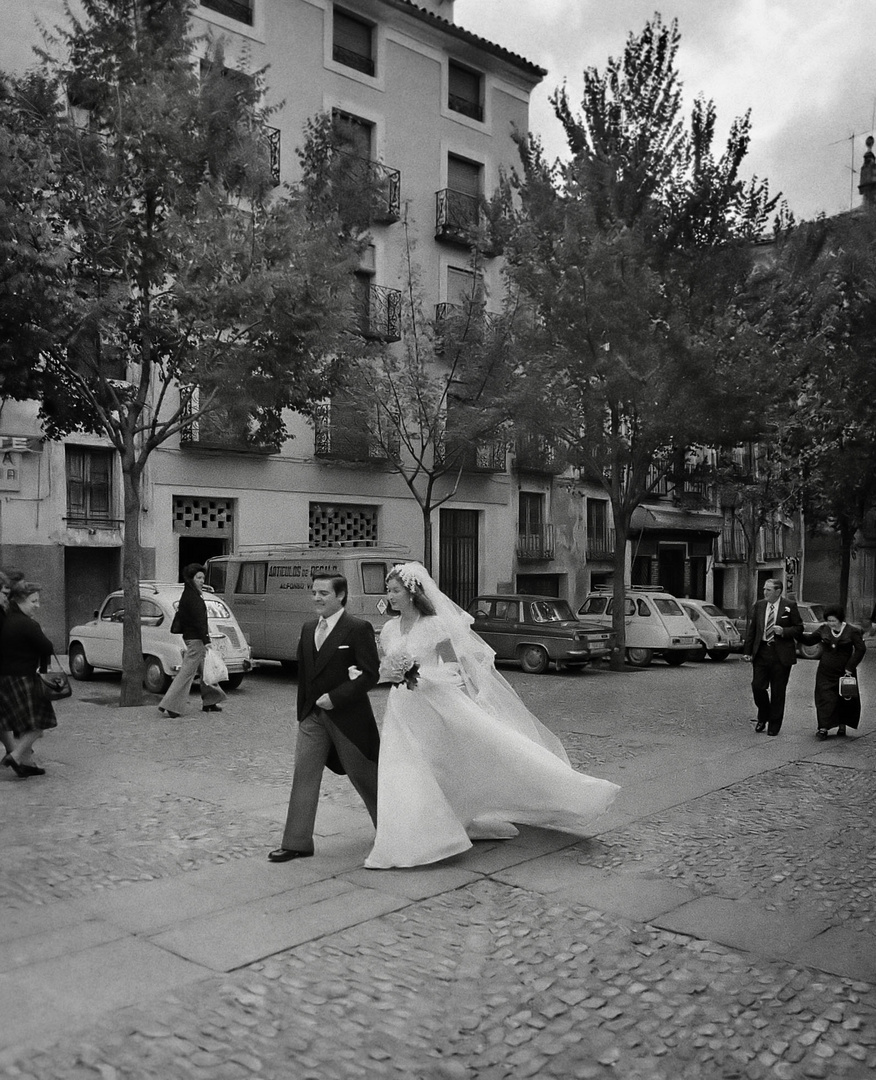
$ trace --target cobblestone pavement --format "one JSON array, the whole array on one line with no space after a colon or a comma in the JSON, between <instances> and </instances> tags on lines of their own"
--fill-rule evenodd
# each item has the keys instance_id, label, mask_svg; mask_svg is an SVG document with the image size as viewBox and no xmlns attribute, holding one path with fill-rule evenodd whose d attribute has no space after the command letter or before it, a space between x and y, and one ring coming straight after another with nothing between
<instances>
[{"instance_id":1,"label":"cobblestone pavement","mask_svg":"<svg viewBox=\"0 0 876 1080\"><path fill-rule=\"evenodd\" d=\"M859 736L815 743L811 693L815 664L800 664L792 677L787 721L778 740L753 734L746 667L731 661L617 674L600 670L536 677L507 672L524 697L560 733L578 767L617 781L625 789L594 837L582 840L532 830L505 845L484 845L433 870L384 874L358 870L369 844L365 815L343 778L327 777L320 816L328 832L354 829L351 860L328 871L318 854L303 877L289 867L269 868L289 896L361 897L381 893L386 903L370 918L308 932L299 943L217 971L201 965L196 979L157 989L136 969L126 975L134 990L79 1022L55 1025L50 984L22 981L24 967L46 972L51 938L83 903L122 902L139 889L175 888L208 875L219 887L277 843L290 776L292 683L275 669L258 672L218 715L162 720L154 708L114 709L117 684L107 677L78 687L75 701L58 705L60 727L43 741L47 777L26 781L0 778L4 841L0 885L7 925L0 929L0 987L7 1019L0 1027L0 1072L36 1080L163 1078L342 1080L357 1078L693 1078L864 1078L876 1067L876 986L855 971L876 972L876 861L872 841L876 747L866 716ZM137 943L164 944L169 963L190 955L184 920L176 938L154 936L176 916L153 908L135 912L126 930ZM15 1029L15 999L30 994L25 1010L43 1014L38 1033L23 1040ZM876 660L870 655L861 671L865 703L876 694ZM91 911L74 929L100 926Z\"/></svg>"}]
</instances>

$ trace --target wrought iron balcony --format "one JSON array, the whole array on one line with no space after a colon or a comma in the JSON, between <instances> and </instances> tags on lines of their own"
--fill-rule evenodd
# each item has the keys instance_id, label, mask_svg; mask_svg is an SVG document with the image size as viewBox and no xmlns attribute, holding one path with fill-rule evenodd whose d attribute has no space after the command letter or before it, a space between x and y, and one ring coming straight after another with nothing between
<instances>
[{"instance_id":1,"label":"wrought iron balcony","mask_svg":"<svg viewBox=\"0 0 876 1080\"><path fill-rule=\"evenodd\" d=\"M275 186L279 185L281 181L281 160L280 156L281 140L281 133L279 129L272 127L266 127L270 158L270 172Z\"/></svg>"},{"instance_id":2,"label":"wrought iron balcony","mask_svg":"<svg viewBox=\"0 0 876 1080\"><path fill-rule=\"evenodd\" d=\"M555 550L554 535L554 526L550 524L545 524L538 528L530 527L529 531L517 535L516 552L519 561L524 562L544 561L553 559Z\"/></svg>"},{"instance_id":3,"label":"wrought iron balcony","mask_svg":"<svg viewBox=\"0 0 876 1080\"><path fill-rule=\"evenodd\" d=\"M401 340L401 291L375 285L369 285L359 317L359 331L365 339L392 342Z\"/></svg>"},{"instance_id":4,"label":"wrought iron balcony","mask_svg":"<svg viewBox=\"0 0 876 1080\"><path fill-rule=\"evenodd\" d=\"M784 537L784 528L780 525L775 526L765 526L761 528L759 537L760 561L765 562L783 559L785 554Z\"/></svg>"},{"instance_id":5,"label":"wrought iron balcony","mask_svg":"<svg viewBox=\"0 0 876 1080\"><path fill-rule=\"evenodd\" d=\"M484 110L480 102L456 94L448 93L448 106L451 110L462 114L478 121L482 122L484 118Z\"/></svg>"},{"instance_id":6,"label":"wrought iron balcony","mask_svg":"<svg viewBox=\"0 0 876 1080\"><path fill-rule=\"evenodd\" d=\"M446 303L436 304L435 313L436 330L439 336L455 337L457 341L479 342L489 345L494 343L500 330L501 318L498 314L486 311L481 304ZM440 351L443 347L443 340L438 340L435 347Z\"/></svg>"},{"instance_id":7,"label":"wrought iron balcony","mask_svg":"<svg viewBox=\"0 0 876 1080\"><path fill-rule=\"evenodd\" d=\"M372 432L359 411L346 402L330 402L317 405L314 416L315 424L314 454L318 458L356 462L380 462L390 460L399 453L399 436L393 431L377 435Z\"/></svg>"},{"instance_id":8,"label":"wrought iron balcony","mask_svg":"<svg viewBox=\"0 0 876 1080\"><path fill-rule=\"evenodd\" d=\"M614 555L616 547L615 530L607 527L596 528L588 527L586 533L586 554L588 559L600 559L609 558Z\"/></svg>"},{"instance_id":9,"label":"wrought iron balcony","mask_svg":"<svg viewBox=\"0 0 876 1080\"><path fill-rule=\"evenodd\" d=\"M210 412L194 421L180 433L180 446L185 449L216 450L265 455L278 454L281 448L279 444L260 441L257 431L253 431L253 418L235 405L219 404ZM196 388L190 394L184 405L183 416L188 417L199 410L199 394Z\"/></svg>"},{"instance_id":10,"label":"wrought iron balcony","mask_svg":"<svg viewBox=\"0 0 876 1080\"><path fill-rule=\"evenodd\" d=\"M345 48L334 43L333 48L333 61L352 68L370 76L375 75L375 63L372 57Z\"/></svg>"},{"instance_id":11,"label":"wrought iron balcony","mask_svg":"<svg viewBox=\"0 0 876 1080\"><path fill-rule=\"evenodd\" d=\"M518 470L551 475L557 475L563 472L566 466L566 456L562 453L557 444L546 436L520 436L516 442L516 466Z\"/></svg>"},{"instance_id":12,"label":"wrought iron balcony","mask_svg":"<svg viewBox=\"0 0 876 1080\"><path fill-rule=\"evenodd\" d=\"M362 196L371 193L370 217L372 221L384 224L391 224L400 220L400 193L401 175L399 170L391 168L379 162L342 150L337 150L338 158L341 164L343 177L350 183L356 193Z\"/></svg>"},{"instance_id":13,"label":"wrought iron balcony","mask_svg":"<svg viewBox=\"0 0 876 1080\"><path fill-rule=\"evenodd\" d=\"M447 188L436 193L436 240L471 247L479 229L484 223L484 217L481 211L481 197ZM490 257L497 254L496 245L489 241L481 244L481 254Z\"/></svg>"},{"instance_id":14,"label":"wrought iron balcony","mask_svg":"<svg viewBox=\"0 0 876 1080\"><path fill-rule=\"evenodd\" d=\"M743 563L747 561L747 546L743 529L741 525L737 523L723 525L722 531L718 538L718 561L725 563Z\"/></svg>"},{"instance_id":15,"label":"wrought iron balcony","mask_svg":"<svg viewBox=\"0 0 876 1080\"><path fill-rule=\"evenodd\" d=\"M202 6L248 25L253 25L252 1L240 0L199 0Z\"/></svg>"},{"instance_id":16,"label":"wrought iron balcony","mask_svg":"<svg viewBox=\"0 0 876 1080\"><path fill-rule=\"evenodd\" d=\"M500 439L479 441L473 441L451 436L442 438L437 441L435 449L435 461L437 465L469 472L495 473L506 471L507 445L505 441Z\"/></svg>"}]
</instances>

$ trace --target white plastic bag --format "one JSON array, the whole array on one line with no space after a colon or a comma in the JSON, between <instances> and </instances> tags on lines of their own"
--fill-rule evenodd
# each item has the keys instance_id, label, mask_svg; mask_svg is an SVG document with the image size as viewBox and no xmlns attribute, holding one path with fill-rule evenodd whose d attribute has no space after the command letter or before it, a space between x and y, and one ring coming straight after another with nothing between
<instances>
[{"instance_id":1,"label":"white plastic bag","mask_svg":"<svg viewBox=\"0 0 876 1080\"><path fill-rule=\"evenodd\" d=\"M202 672L202 680L205 684L215 686L229 679L229 674L224 661L217 650L211 646L206 649Z\"/></svg>"}]
</instances>

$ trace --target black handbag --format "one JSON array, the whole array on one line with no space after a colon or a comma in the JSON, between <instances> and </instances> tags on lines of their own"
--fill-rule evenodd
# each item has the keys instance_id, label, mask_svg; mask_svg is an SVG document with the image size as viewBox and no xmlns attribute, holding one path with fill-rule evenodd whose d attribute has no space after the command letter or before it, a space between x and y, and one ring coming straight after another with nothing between
<instances>
[{"instance_id":1,"label":"black handbag","mask_svg":"<svg viewBox=\"0 0 876 1080\"><path fill-rule=\"evenodd\" d=\"M44 698L51 701L63 699L72 696L72 687L66 673L60 667L57 657L53 653L53 658L58 666L59 670L53 670L38 673L42 691Z\"/></svg>"},{"instance_id":2,"label":"black handbag","mask_svg":"<svg viewBox=\"0 0 876 1080\"><path fill-rule=\"evenodd\" d=\"M838 689L841 697L846 700L853 700L859 698L859 691L856 677L852 675L844 675L840 677Z\"/></svg>"}]
</instances>

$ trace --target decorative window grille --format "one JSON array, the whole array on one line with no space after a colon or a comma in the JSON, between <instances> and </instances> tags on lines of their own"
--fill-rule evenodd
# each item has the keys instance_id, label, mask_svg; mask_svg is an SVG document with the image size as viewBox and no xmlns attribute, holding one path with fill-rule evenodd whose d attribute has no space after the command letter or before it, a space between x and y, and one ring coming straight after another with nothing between
<instances>
[{"instance_id":1,"label":"decorative window grille","mask_svg":"<svg viewBox=\"0 0 876 1080\"><path fill-rule=\"evenodd\" d=\"M202 497L173 495L173 532L177 534L232 538L234 521L234 499L208 498Z\"/></svg>"},{"instance_id":2,"label":"decorative window grille","mask_svg":"<svg viewBox=\"0 0 876 1080\"><path fill-rule=\"evenodd\" d=\"M360 543L364 546L374 546L378 539L378 508L374 506L322 503L311 503L309 509L309 544L315 547L335 545L340 543L353 544Z\"/></svg>"}]
</instances>

